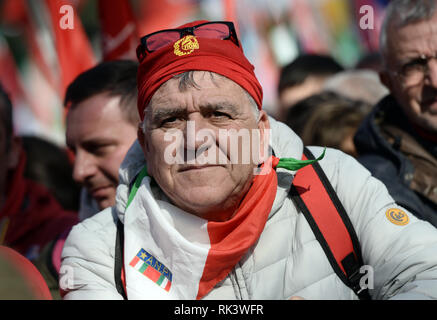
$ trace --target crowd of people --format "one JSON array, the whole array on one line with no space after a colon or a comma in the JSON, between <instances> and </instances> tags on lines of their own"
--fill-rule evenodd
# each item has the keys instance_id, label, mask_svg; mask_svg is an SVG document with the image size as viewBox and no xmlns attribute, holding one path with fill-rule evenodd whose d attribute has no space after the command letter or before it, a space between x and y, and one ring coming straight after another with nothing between
<instances>
[{"instance_id":1,"label":"crowd of people","mask_svg":"<svg viewBox=\"0 0 437 320\"><path fill-rule=\"evenodd\" d=\"M412 299L437 299L437 32L437 0L391 0L381 30L380 52L365 57L353 68L345 68L329 55L302 54L282 69L278 83L278 104L274 115L263 110L263 91L250 62L245 56L232 22L196 21L143 36L138 44L138 61L119 60L103 62L79 75L67 88L64 103L66 110L66 150L37 137L16 136L13 126L13 107L6 91L0 86L0 299ZM372 279L363 280L363 267L372 268ZM249 140L239 145L249 131Z\"/></svg>"}]
</instances>

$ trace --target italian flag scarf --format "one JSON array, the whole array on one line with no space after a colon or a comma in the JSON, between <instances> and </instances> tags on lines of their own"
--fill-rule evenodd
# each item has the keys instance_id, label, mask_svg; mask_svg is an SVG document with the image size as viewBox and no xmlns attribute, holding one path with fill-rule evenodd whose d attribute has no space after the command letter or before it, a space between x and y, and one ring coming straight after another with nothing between
<instances>
[{"instance_id":1,"label":"italian flag scarf","mask_svg":"<svg viewBox=\"0 0 437 320\"><path fill-rule=\"evenodd\" d=\"M289 158L283 159L272 157L260 168L266 172L255 176L251 187L232 218L224 222L212 222L186 212L168 202L156 199L151 188L151 178L147 176L147 169L144 167L138 176L130 192L124 219L124 264L125 286L128 299L202 299L221 281L226 277L236 264L257 241L264 227L272 207L277 192L277 177L274 168L285 168L293 171L323 158L324 152L318 159L302 161Z\"/></svg>"}]
</instances>

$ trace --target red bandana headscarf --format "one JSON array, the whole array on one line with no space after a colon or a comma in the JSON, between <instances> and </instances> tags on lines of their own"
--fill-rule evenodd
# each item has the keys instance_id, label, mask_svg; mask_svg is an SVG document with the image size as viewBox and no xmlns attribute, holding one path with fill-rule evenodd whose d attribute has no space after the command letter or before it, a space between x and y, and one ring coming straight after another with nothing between
<instances>
[{"instance_id":1,"label":"red bandana headscarf","mask_svg":"<svg viewBox=\"0 0 437 320\"><path fill-rule=\"evenodd\" d=\"M210 71L226 77L237 83L251 95L261 110L262 106L262 99L263 95L262 88L257 79L254 73L254 68L244 55L241 45L237 47L234 42L230 40L223 40L203 38L196 37L197 44L191 52L181 55L179 55L174 45L169 45L154 52L148 53L139 66L137 79L138 87L138 109L140 117L143 121L144 111L156 90L165 82L178 74L194 70L205 71ZM201 20L183 25L177 28L191 27L209 21Z\"/></svg>"}]
</instances>

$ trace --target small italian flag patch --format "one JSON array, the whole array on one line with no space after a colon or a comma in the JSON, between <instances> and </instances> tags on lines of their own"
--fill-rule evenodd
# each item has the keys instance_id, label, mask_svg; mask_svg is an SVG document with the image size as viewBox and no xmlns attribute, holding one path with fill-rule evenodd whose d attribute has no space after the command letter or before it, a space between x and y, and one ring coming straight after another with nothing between
<instances>
[{"instance_id":1,"label":"small italian flag patch","mask_svg":"<svg viewBox=\"0 0 437 320\"><path fill-rule=\"evenodd\" d=\"M172 281L172 274L169 269L152 255L142 248L138 253L132 260L129 265L144 275L168 292L170 290Z\"/></svg>"}]
</instances>

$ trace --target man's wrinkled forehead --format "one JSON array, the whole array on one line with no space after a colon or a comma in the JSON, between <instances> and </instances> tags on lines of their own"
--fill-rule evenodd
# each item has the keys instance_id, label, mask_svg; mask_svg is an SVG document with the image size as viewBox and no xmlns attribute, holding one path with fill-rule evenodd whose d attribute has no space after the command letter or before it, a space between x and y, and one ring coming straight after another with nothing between
<instances>
[{"instance_id":1,"label":"man's wrinkled forehead","mask_svg":"<svg viewBox=\"0 0 437 320\"><path fill-rule=\"evenodd\" d=\"M415 21L402 25L400 25L396 18L392 23L389 24L387 32L387 51L386 56L387 61L399 54L412 55L419 53L425 54L425 51L432 49L437 49L436 45L437 35L437 11L428 19L423 19Z\"/></svg>"},{"instance_id":2,"label":"man's wrinkled forehead","mask_svg":"<svg viewBox=\"0 0 437 320\"><path fill-rule=\"evenodd\" d=\"M245 91L236 83L234 81L216 73L207 71L192 71L177 75L163 83L160 87L154 94L146 110L150 107L157 104L178 104L180 97L179 93L185 93L191 90L195 95L200 96L207 100L215 98L215 95L218 95L219 90L224 88L237 87L243 92Z\"/></svg>"},{"instance_id":3,"label":"man's wrinkled forehead","mask_svg":"<svg viewBox=\"0 0 437 320\"><path fill-rule=\"evenodd\" d=\"M171 116L183 116L187 114L187 104L193 104L192 106L202 112L211 112L215 111L226 112L233 115L237 115L242 113L242 102L245 104L249 102L249 96L237 83L221 75L215 73L202 71L193 71L182 75L176 76L164 83L154 94L148 106L145 110L145 117L152 121ZM189 100L184 101L183 94L187 92L191 90L190 94L185 97ZM231 95L227 94L232 90L235 94Z\"/></svg>"},{"instance_id":4,"label":"man's wrinkled forehead","mask_svg":"<svg viewBox=\"0 0 437 320\"><path fill-rule=\"evenodd\" d=\"M222 82L229 82L236 83L228 78L214 72L209 71L195 70L190 71L175 75L175 76L165 82L160 88L164 88L170 85L174 82L178 84L178 88L181 93L191 88L201 89L201 88L198 82L203 80L207 80L202 83L203 86L208 85L214 86L218 88Z\"/></svg>"}]
</instances>

